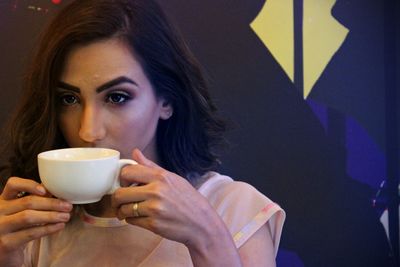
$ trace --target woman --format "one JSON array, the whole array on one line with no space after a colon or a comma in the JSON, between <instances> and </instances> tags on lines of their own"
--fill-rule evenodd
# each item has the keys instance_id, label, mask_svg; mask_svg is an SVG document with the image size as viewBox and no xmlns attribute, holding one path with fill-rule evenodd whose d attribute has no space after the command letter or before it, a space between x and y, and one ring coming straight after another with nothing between
<instances>
[{"instance_id":1,"label":"woman","mask_svg":"<svg viewBox=\"0 0 400 267\"><path fill-rule=\"evenodd\" d=\"M213 171L219 163L215 150L222 140L224 125L215 115L216 110L210 99L200 68L157 4L149 0L79 0L72 3L60 12L45 32L25 84L24 98L13 122L10 145L13 154L3 172L6 182L0 198L0 266L87 266L95 264L99 266L274 266L285 213L274 203L247 184L234 181ZM52 197L40 183L37 171L36 154L46 150L65 147L84 147L88 146L118 149L124 158L132 157L139 165L124 167L120 176L123 186L110 196L104 197L100 202L72 208L71 204ZM134 182L141 186L128 186Z\"/></svg>"}]
</instances>

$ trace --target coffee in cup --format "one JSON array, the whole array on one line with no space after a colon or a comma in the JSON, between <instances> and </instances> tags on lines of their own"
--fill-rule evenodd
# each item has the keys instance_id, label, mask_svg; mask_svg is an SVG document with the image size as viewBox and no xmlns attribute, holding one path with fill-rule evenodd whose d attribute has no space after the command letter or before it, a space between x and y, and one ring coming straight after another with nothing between
<instances>
[{"instance_id":1,"label":"coffee in cup","mask_svg":"<svg viewBox=\"0 0 400 267\"><path fill-rule=\"evenodd\" d=\"M120 187L119 178L120 169L124 166L138 164L134 161L129 159L120 159L120 152L116 150L104 148L66 148L43 152L38 155L38 166L40 178L43 184L49 192L58 198L68 201L74 204L81 204L97 202L106 194L112 194L116 189Z\"/></svg>"}]
</instances>

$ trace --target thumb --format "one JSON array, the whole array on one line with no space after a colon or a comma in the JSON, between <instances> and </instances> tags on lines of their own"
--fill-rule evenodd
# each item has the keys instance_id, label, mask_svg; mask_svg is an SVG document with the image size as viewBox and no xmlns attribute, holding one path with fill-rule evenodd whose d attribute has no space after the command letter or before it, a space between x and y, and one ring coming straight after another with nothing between
<instances>
[{"instance_id":1,"label":"thumb","mask_svg":"<svg viewBox=\"0 0 400 267\"><path fill-rule=\"evenodd\" d=\"M143 165L149 167L156 168L160 168L157 164L150 160L146 158L142 152L138 149L134 149L132 153L132 159L136 161L138 164Z\"/></svg>"}]
</instances>

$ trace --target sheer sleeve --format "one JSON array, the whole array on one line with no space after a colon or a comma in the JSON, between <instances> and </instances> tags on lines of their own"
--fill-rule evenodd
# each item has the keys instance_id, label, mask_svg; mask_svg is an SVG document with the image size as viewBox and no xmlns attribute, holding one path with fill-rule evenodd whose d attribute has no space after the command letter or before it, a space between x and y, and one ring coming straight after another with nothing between
<instances>
[{"instance_id":1,"label":"sheer sleeve","mask_svg":"<svg viewBox=\"0 0 400 267\"><path fill-rule=\"evenodd\" d=\"M282 208L261 193L251 185L243 182L237 182L226 176L215 174L217 176L205 183L198 191L206 196L224 221L232 235L237 248L239 248L259 229L266 223L271 234L275 250L276 256L278 249L285 217L285 213Z\"/></svg>"}]
</instances>

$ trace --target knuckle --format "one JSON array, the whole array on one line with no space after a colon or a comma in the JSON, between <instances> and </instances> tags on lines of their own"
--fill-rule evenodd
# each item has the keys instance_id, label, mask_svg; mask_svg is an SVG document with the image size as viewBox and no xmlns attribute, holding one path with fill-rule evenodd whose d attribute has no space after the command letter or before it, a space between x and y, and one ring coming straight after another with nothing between
<instances>
[{"instance_id":1,"label":"knuckle","mask_svg":"<svg viewBox=\"0 0 400 267\"><path fill-rule=\"evenodd\" d=\"M53 211L57 211L61 209L62 207L62 203L61 201L57 199L54 199L50 198L52 199L47 199L44 201L49 201L49 202L45 204L45 205L49 207L49 209Z\"/></svg>"},{"instance_id":2,"label":"knuckle","mask_svg":"<svg viewBox=\"0 0 400 267\"><path fill-rule=\"evenodd\" d=\"M153 187L152 189L153 193L158 194L162 192L163 190L164 184L162 183L155 183L154 182Z\"/></svg>"},{"instance_id":3,"label":"knuckle","mask_svg":"<svg viewBox=\"0 0 400 267\"><path fill-rule=\"evenodd\" d=\"M115 204L119 204L122 198L122 194L121 190L116 190L112 196L112 199Z\"/></svg>"},{"instance_id":4,"label":"knuckle","mask_svg":"<svg viewBox=\"0 0 400 267\"><path fill-rule=\"evenodd\" d=\"M12 185L17 183L20 179L20 178L13 176L12 176L8 178L7 184Z\"/></svg>"},{"instance_id":5,"label":"knuckle","mask_svg":"<svg viewBox=\"0 0 400 267\"><path fill-rule=\"evenodd\" d=\"M168 172L166 170L160 169L162 170L157 170L156 172L156 176L158 180L162 182L166 182L168 179Z\"/></svg>"},{"instance_id":6,"label":"knuckle","mask_svg":"<svg viewBox=\"0 0 400 267\"><path fill-rule=\"evenodd\" d=\"M25 209L33 209L34 207L34 197L32 196L26 196L28 197L24 197L19 199L22 205Z\"/></svg>"},{"instance_id":7,"label":"knuckle","mask_svg":"<svg viewBox=\"0 0 400 267\"><path fill-rule=\"evenodd\" d=\"M154 204L149 205L149 211L153 216L158 217L162 217L165 213L165 209L163 204L159 202L155 202Z\"/></svg>"},{"instance_id":8,"label":"knuckle","mask_svg":"<svg viewBox=\"0 0 400 267\"><path fill-rule=\"evenodd\" d=\"M120 172L120 176L123 178L129 178L131 175L132 169L133 171L133 166L131 165L127 165L123 167Z\"/></svg>"},{"instance_id":9,"label":"knuckle","mask_svg":"<svg viewBox=\"0 0 400 267\"><path fill-rule=\"evenodd\" d=\"M60 214L57 212L48 212L50 213L46 214L47 216L46 220L48 220L50 222L55 222L59 220L60 220Z\"/></svg>"},{"instance_id":10,"label":"knuckle","mask_svg":"<svg viewBox=\"0 0 400 267\"><path fill-rule=\"evenodd\" d=\"M32 211L28 210L23 210L25 211L20 212L20 219L22 223L30 225L34 223L34 219L33 216Z\"/></svg>"},{"instance_id":11,"label":"knuckle","mask_svg":"<svg viewBox=\"0 0 400 267\"><path fill-rule=\"evenodd\" d=\"M159 200L163 199L164 194L166 190L165 187L165 185L166 184L157 182L152 184L150 189L148 193L147 191L148 196L154 199Z\"/></svg>"},{"instance_id":12,"label":"knuckle","mask_svg":"<svg viewBox=\"0 0 400 267\"><path fill-rule=\"evenodd\" d=\"M6 186L12 189L14 189L19 182L20 180L20 178L16 177L9 177L7 181Z\"/></svg>"}]
</instances>

